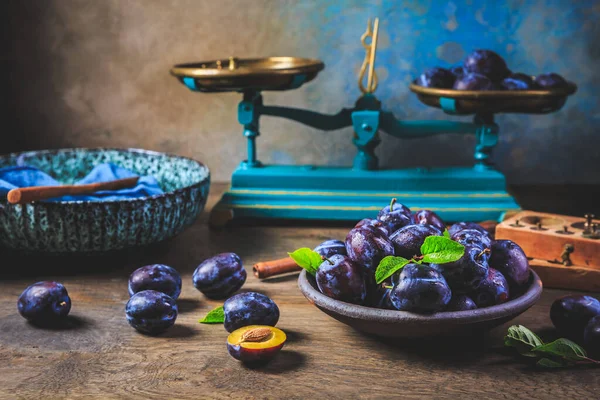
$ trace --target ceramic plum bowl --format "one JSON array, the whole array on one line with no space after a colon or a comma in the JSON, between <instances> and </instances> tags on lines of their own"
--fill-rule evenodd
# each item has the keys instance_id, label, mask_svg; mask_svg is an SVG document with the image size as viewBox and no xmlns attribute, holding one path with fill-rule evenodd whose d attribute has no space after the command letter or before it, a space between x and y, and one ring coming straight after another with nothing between
<instances>
[{"instance_id":1,"label":"ceramic plum bowl","mask_svg":"<svg viewBox=\"0 0 600 400\"><path fill-rule=\"evenodd\" d=\"M527 310L540 298L542 291L542 283L538 275L532 270L528 283L518 297L513 298L505 303L489 307L466 311L448 312L441 312L433 314L419 314L403 311L389 310L362 306L339 301L326 296L318 290L315 280L303 270L299 275L298 284L303 295L320 310L339 321L360 331L382 337L413 338L422 338L438 336L466 336L485 331L501 325L513 319Z\"/></svg>"},{"instance_id":2,"label":"ceramic plum bowl","mask_svg":"<svg viewBox=\"0 0 600 400\"><path fill-rule=\"evenodd\" d=\"M141 176L151 175L155 177L164 193L145 197L107 201L78 201L34 202L22 205L8 203L6 198L0 199L0 247L26 252L63 254L88 253L93 254L144 246L159 242L175 236L193 223L204 208L208 196L210 181L210 171L205 165L192 159L169 154L137 149L76 148L16 153L0 156L0 168L11 166L27 165L35 167L49 174L62 183L71 184L83 177L98 164L112 163L130 170Z\"/></svg>"}]
</instances>

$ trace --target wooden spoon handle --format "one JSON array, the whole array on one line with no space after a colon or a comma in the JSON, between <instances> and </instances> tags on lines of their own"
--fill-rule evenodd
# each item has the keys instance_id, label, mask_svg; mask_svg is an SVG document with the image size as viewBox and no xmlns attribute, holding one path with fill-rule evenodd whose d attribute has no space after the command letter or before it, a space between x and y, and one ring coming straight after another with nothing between
<instances>
[{"instance_id":1,"label":"wooden spoon handle","mask_svg":"<svg viewBox=\"0 0 600 400\"><path fill-rule=\"evenodd\" d=\"M21 188L16 188L9 191L7 195L8 202L14 204L23 204L36 201L68 195L74 195L91 194L99 191L124 189L132 187L136 185L139 177L132 177L113 181L79 185L43 186L37 186Z\"/></svg>"}]
</instances>

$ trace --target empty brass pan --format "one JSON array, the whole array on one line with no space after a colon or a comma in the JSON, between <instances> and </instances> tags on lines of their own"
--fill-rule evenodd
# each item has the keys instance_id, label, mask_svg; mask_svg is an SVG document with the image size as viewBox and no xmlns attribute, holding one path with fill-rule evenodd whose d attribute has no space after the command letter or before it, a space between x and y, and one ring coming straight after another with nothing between
<instances>
[{"instance_id":1,"label":"empty brass pan","mask_svg":"<svg viewBox=\"0 0 600 400\"><path fill-rule=\"evenodd\" d=\"M295 89L312 80L324 67L324 63L319 60L293 57L275 57L244 59L230 57L226 60L218 60L175 65L170 72L192 90L203 92L241 92L249 90L262 91L277 91Z\"/></svg>"}]
</instances>

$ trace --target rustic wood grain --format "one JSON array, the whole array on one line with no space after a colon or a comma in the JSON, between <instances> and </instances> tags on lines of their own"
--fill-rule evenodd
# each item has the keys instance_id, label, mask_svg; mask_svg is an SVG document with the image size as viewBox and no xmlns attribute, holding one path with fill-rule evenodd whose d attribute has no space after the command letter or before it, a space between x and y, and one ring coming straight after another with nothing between
<instances>
[{"instance_id":1,"label":"rustic wood grain","mask_svg":"<svg viewBox=\"0 0 600 400\"><path fill-rule=\"evenodd\" d=\"M66 259L3 254L0 281L0 399L24 398L187 399L305 399L310 398L353 399L405 398L518 399L597 398L600 387L599 369L540 371L528 366L503 349L501 339L508 325L497 329L484 338L469 338L452 342L384 341L361 334L321 313L304 298L297 288L295 274L259 281L251 272L253 263L285 256L286 252L302 246L311 247L328 238L342 238L351 224L293 225L244 224L210 233L206 225L208 216L206 211L195 225L170 242L147 249L103 257ZM271 296L280 307L281 317L278 326L288 334L288 342L278 357L263 369L248 369L228 355L225 344L227 334L221 325L198 325L197 320L220 302L208 300L193 288L190 278L194 268L207 257L221 251L235 251L241 256L249 274L244 290L256 290ZM127 300L127 279L130 272L146 263L167 263L182 272L184 285L179 303L180 313L175 326L161 337L147 337L130 328L124 317L124 307ZM16 313L16 298L27 285L41 279L57 279L65 284L73 301L70 321L61 331L34 328ZM550 339L554 335L548 315L550 305L555 298L567 292L545 289L541 299L534 307L513 321L529 327ZM224 186L213 185L209 207Z\"/></svg>"}]
</instances>

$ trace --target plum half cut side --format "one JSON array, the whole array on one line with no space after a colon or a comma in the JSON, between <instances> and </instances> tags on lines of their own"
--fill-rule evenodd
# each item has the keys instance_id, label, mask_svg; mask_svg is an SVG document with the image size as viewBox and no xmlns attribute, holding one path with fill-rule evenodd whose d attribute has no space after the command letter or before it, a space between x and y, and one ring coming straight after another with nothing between
<instances>
[{"instance_id":1,"label":"plum half cut side","mask_svg":"<svg viewBox=\"0 0 600 400\"><path fill-rule=\"evenodd\" d=\"M284 345L287 338L285 333L281 329L266 325L248 325L240 328L230 333L227 339L227 348L230 355L236 359L245 363L259 365L267 363L277 355Z\"/></svg>"}]
</instances>

